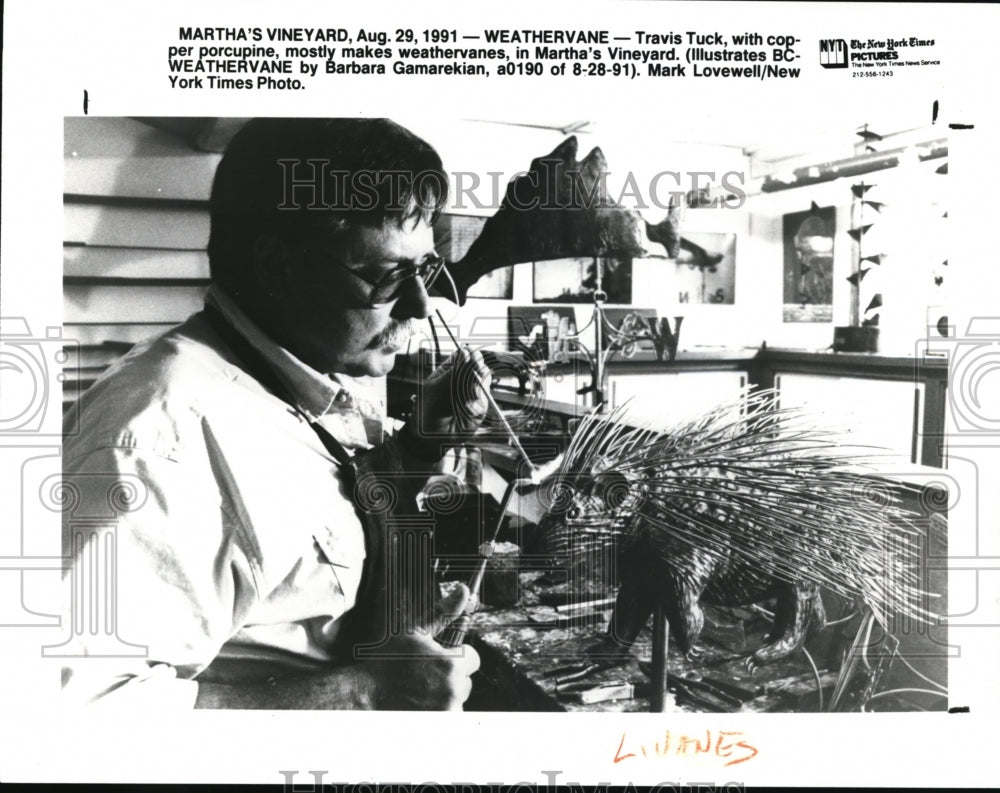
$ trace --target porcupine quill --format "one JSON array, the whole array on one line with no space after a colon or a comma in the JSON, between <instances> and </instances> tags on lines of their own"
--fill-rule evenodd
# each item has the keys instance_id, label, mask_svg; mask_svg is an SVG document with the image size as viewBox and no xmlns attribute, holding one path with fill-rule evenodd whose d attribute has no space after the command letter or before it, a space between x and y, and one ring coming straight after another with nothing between
<instances>
[{"instance_id":1,"label":"porcupine quill","mask_svg":"<svg viewBox=\"0 0 1000 793\"><path fill-rule=\"evenodd\" d=\"M828 431L810 427L807 410L777 407L775 390L747 393L663 432L629 426L627 407L585 417L574 436L558 473L548 483L553 505L544 523L552 549L581 560L597 546L614 541L643 541L654 555L665 555L685 542L725 564L734 560L779 580L812 582L850 599L861 598L884 628L893 614L927 622L936 616L923 605L929 596L918 585L918 515L906 511L888 489L881 490L858 469L876 456L844 445Z\"/></svg>"}]
</instances>

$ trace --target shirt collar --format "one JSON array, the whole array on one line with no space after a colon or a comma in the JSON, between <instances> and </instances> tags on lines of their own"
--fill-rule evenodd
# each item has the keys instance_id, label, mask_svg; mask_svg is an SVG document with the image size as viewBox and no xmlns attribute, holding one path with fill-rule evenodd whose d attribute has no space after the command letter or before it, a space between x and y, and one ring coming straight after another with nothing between
<instances>
[{"instance_id":1,"label":"shirt collar","mask_svg":"<svg viewBox=\"0 0 1000 793\"><path fill-rule=\"evenodd\" d=\"M257 350L271 367L286 389L298 408L311 418L315 419L331 411L332 407L353 403L352 384L343 382L351 379L339 375L327 376L309 366L268 337L240 308L232 297L217 285L209 286L205 301L219 310L227 322Z\"/></svg>"}]
</instances>

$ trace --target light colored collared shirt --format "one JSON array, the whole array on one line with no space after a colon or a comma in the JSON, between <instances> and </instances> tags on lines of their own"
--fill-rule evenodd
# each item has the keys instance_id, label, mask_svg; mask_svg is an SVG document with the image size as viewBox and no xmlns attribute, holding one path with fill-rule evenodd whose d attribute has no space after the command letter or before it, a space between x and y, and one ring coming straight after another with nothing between
<instances>
[{"instance_id":1,"label":"light colored collared shirt","mask_svg":"<svg viewBox=\"0 0 1000 793\"><path fill-rule=\"evenodd\" d=\"M79 434L65 438L63 456L64 481L76 499L64 520L64 547L73 553L74 565L69 574L71 639L65 646L64 692L75 700L159 707L192 707L198 691L194 678L222 682L306 669L329 662L342 615L354 604L366 551L362 527L332 459L300 412L317 419L350 451L380 441L384 408L376 383L321 375L264 336L225 293L212 288L207 299L248 342L261 353L297 404L298 411L270 393L240 368L234 355L201 314L130 352L80 398Z\"/></svg>"}]
</instances>

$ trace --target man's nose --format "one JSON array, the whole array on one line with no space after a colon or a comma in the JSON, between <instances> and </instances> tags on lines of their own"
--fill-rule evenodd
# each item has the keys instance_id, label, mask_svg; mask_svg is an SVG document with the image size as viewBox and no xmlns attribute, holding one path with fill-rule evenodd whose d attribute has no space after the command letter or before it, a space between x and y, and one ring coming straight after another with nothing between
<instances>
[{"instance_id":1,"label":"man's nose","mask_svg":"<svg viewBox=\"0 0 1000 793\"><path fill-rule=\"evenodd\" d=\"M402 319L424 319L431 315L430 298L425 284L420 276L416 275L405 282L391 314L397 318Z\"/></svg>"}]
</instances>

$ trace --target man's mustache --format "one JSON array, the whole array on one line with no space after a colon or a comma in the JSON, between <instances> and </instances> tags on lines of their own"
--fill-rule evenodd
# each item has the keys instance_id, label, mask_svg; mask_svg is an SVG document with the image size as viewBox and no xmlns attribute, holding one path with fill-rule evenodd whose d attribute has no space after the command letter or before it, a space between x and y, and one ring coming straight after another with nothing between
<instances>
[{"instance_id":1,"label":"man's mustache","mask_svg":"<svg viewBox=\"0 0 1000 793\"><path fill-rule=\"evenodd\" d=\"M372 340L369 346L374 349L382 349L388 347L398 348L404 346L416 332L417 328L416 320L408 319L403 321L394 320Z\"/></svg>"}]
</instances>

